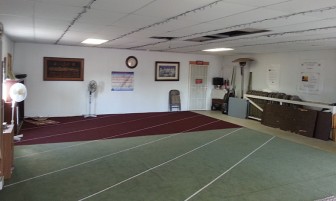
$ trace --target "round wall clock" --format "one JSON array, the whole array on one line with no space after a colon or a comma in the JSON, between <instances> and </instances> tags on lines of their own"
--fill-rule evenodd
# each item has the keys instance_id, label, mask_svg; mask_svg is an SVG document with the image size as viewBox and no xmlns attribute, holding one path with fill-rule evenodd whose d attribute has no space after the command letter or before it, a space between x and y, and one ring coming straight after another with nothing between
<instances>
[{"instance_id":1,"label":"round wall clock","mask_svg":"<svg viewBox=\"0 0 336 201\"><path fill-rule=\"evenodd\" d=\"M129 56L128 58L127 56L126 63L127 67L130 68L135 68L136 67L138 63L137 58L133 56Z\"/></svg>"}]
</instances>

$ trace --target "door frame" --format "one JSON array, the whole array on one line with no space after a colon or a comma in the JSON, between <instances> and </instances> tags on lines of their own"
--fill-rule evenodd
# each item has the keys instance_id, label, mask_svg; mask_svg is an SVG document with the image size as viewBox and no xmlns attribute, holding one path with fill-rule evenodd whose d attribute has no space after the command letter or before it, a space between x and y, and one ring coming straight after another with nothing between
<instances>
[{"instance_id":1,"label":"door frame","mask_svg":"<svg viewBox=\"0 0 336 201\"><path fill-rule=\"evenodd\" d=\"M190 61L189 64L189 74L188 85L189 89L188 100L188 109L190 112L191 108L191 102L192 84L192 78L191 71L192 65L202 66L206 66L207 68L206 79L207 79L205 83L204 83L206 88L204 96L206 97L204 98L205 104L204 102L205 106L203 109L198 109L201 110L207 110L208 98L208 72L209 62L201 61Z\"/></svg>"}]
</instances>

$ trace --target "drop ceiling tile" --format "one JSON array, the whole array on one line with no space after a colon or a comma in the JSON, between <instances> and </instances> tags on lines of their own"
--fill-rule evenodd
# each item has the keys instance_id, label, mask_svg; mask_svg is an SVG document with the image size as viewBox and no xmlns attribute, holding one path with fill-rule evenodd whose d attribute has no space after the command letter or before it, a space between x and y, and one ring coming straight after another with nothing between
<instances>
[{"instance_id":1,"label":"drop ceiling tile","mask_svg":"<svg viewBox=\"0 0 336 201\"><path fill-rule=\"evenodd\" d=\"M259 27L265 27L272 31L279 32L293 31L309 29L314 28L323 27L323 25L324 23L315 20L310 20L306 18L302 18L294 17L296 18L291 18L293 19L289 21L281 19L282 20L277 20L277 23L273 23L273 24L270 22L260 24ZM314 24L318 26L310 26L310 24ZM328 24L327 22L326 25Z\"/></svg>"},{"instance_id":2,"label":"drop ceiling tile","mask_svg":"<svg viewBox=\"0 0 336 201\"><path fill-rule=\"evenodd\" d=\"M69 25L71 22L72 21L62 20L51 20L43 19L39 18L34 20L34 27L38 29L55 30L60 30L64 31Z\"/></svg>"},{"instance_id":3,"label":"drop ceiling tile","mask_svg":"<svg viewBox=\"0 0 336 201\"><path fill-rule=\"evenodd\" d=\"M276 39L271 40L273 41L268 41L271 42L275 42L288 41L292 41L315 42L319 42L334 39L336 39L335 34L335 32L331 32L329 33L314 34L308 35L310 34L295 36L287 36L282 38Z\"/></svg>"},{"instance_id":4,"label":"drop ceiling tile","mask_svg":"<svg viewBox=\"0 0 336 201\"><path fill-rule=\"evenodd\" d=\"M280 10L285 12L296 13L300 14L301 16L305 16L314 18L319 19L336 18L336 4L334 0L326 0L318 1L312 0L308 0L303 3L302 1L296 1L290 2L286 4L274 6L271 8L275 10Z\"/></svg>"},{"instance_id":5,"label":"drop ceiling tile","mask_svg":"<svg viewBox=\"0 0 336 201\"><path fill-rule=\"evenodd\" d=\"M187 27L182 28L169 32L169 35L173 35L177 36L190 38L191 37L195 37L203 35L207 35L216 33L220 33L228 31L236 30L250 27L253 28L262 28L266 29L269 27L265 26L259 26L262 24L258 23L247 25L255 20L265 19L258 16L256 17L250 17L250 14L242 14L247 18L241 18L238 16L232 16L230 17L217 20L210 23L203 23ZM270 16L271 16L275 15L270 11Z\"/></svg>"},{"instance_id":6,"label":"drop ceiling tile","mask_svg":"<svg viewBox=\"0 0 336 201\"><path fill-rule=\"evenodd\" d=\"M0 15L7 15L20 16L31 17L33 16L34 6L34 2L30 1L14 0L10 0L12 1L0 1Z\"/></svg>"},{"instance_id":7,"label":"drop ceiling tile","mask_svg":"<svg viewBox=\"0 0 336 201\"><path fill-rule=\"evenodd\" d=\"M145 31L149 32L149 36L167 36L169 35L175 37L180 36L176 34L175 35L175 30L178 30L186 28L184 27L194 26L195 22L196 21L186 20L173 20L166 23L159 24L155 26L153 26L145 30Z\"/></svg>"},{"instance_id":8,"label":"drop ceiling tile","mask_svg":"<svg viewBox=\"0 0 336 201\"><path fill-rule=\"evenodd\" d=\"M12 38L20 38L20 40L21 42L23 38L27 37L27 40L31 40L34 39L33 21L31 18L23 17L18 16L0 15L0 20L3 24L5 33L6 34Z\"/></svg>"},{"instance_id":9,"label":"drop ceiling tile","mask_svg":"<svg viewBox=\"0 0 336 201\"><path fill-rule=\"evenodd\" d=\"M92 6L93 8L98 9L112 11L124 13L131 13L137 10L138 9L143 7L152 2L154 1L152 0L135 0L137 1L131 0L112 0L114 1L108 0L98 0L100 1L96 1Z\"/></svg>"},{"instance_id":10,"label":"drop ceiling tile","mask_svg":"<svg viewBox=\"0 0 336 201\"><path fill-rule=\"evenodd\" d=\"M210 0L182 0L184 1L178 0L168 0L170 1L162 0L157 0L147 6L143 8L138 10L135 14L146 16L150 16L163 18L167 18L175 16L184 13L192 11L192 10L208 4L214 1Z\"/></svg>"},{"instance_id":11,"label":"drop ceiling tile","mask_svg":"<svg viewBox=\"0 0 336 201\"><path fill-rule=\"evenodd\" d=\"M49 4L60 5L73 6L82 7L86 5L90 2L92 1L90 0L56 0L58 1L52 0L28 0L36 3L44 3ZM21 0L20 0L21 2L23 1Z\"/></svg>"},{"instance_id":12,"label":"drop ceiling tile","mask_svg":"<svg viewBox=\"0 0 336 201\"><path fill-rule=\"evenodd\" d=\"M84 23L78 22L71 26L70 30L72 31L79 32L96 33L105 28L106 26L104 25L88 23Z\"/></svg>"},{"instance_id":13,"label":"drop ceiling tile","mask_svg":"<svg viewBox=\"0 0 336 201\"><path fill-rule=\"evenodd\" d=\"M91 37L95 37L95 35L91 33L83 32L70 31L66 33L60 42L60 44L62 44L68 42L72 42L78 44L76 45L80 45L80 41L81 42L86 39Z\"/></svg>"},{"instance_id":14,"label":"drop ceiling tile","mask_svg":"<svg viewBox=\"0 0 336 201\"><path fill-rule=\"evenodd\" d=\"M298 0L294 1L290 1L286 3L275 5L270 7L270 9L281 11L289 13L292 13L306 11L323 8L331 6L335 6L335 0L318 0L320 1L312 0L296 1Z\"/></svg>"},{"instance_id":15,"label":"drop ceiling tile","mask_svg":"<svg viewBox=\"0 0 336 201\"><path fill-rule=\"evenodd\" d=\"M171 41L173 42L169 43L169 47L172 48L182 47L187 46L192 46L199 45L199 43L192 42L188 41Z\"/></svg>"},{"instance_id":16,"label":"drop ceiling tile","mask_svg":"<svg viewBox=\"0 0 336 201\"><path fill-rule=\"evenodd\" d=\"M259 23L264 22L262 23L268 22L269 19L275 18L277 17L286 15L286 13L279 11L275 11L267 9L257 9L259 10L255 10L247 12L242 13L238 15L234 15L214 21L211 23L216 23L222 25L224 29L225 28L231 28L235 29L244 27L248 26L252 26L252 27L259 24ZM278 23L274 20L270 20L273 24L274 24ZM262 15L259 14L262 13Z\"/></svg>"},{"instance_id":17,"label":"drop ceiling tile","mask_svg":"<svg viewBox=\"0 0 336 201\"><path fill-rule=\"evenodd\" d=\"M120 48L129 49L147 49L147 47L141 47L144 45L148 43L144 42L137 42L139 41L132 43L124 43L116 45L117 44L111 44L112 46Z\"/></svg>"},{"instance_id":18,"label":"drop ceiling tile","mask_svg":"<svg viewBox=\"0 0 336 201\"><path fill-rule=\"evenodd\" d=\"M60 5L57 5L45 3L39 3L35 5L35 17L37 18L48 19L52 19L71 20L75 18L82 10L82 8L80 7L76 7Z\"/></svg>"},{"instance_id":19,"label":"drop ceiling tile","mask_svg":"<svg viewBox=\"0 0 336 201\"><path fill-rule=\"evenodd\" d=\"M190 38L206 35L212 34L214 33L223 32L224 28L222 31L223 26L221 24L215 23L200 23L202 24L198 24L187 26L174 29L172 29L162 34L162 35L169 36L180 37L184 37L183 41L184 40Z\"/></svg>"},{"instance_id":20,"label":"drop ceiling tile","mask_svg":"<svg viewBox=\"0 0 336 201\"><path fill-rule=\"evenodd\" d=\"M5 25L5 33L16 42L26 41L53 44L55 39L61 37L62 33L70 26L69 32L66 33L59 44L82 46L81 41L89 37L105 38L112 41L100 47L129 48L134 47L145 50L194 53L205 54L201 50L206 47L221 46L238 47L234 52L220 54L232 54L236 53L277 51L285 49L291 50L309 48L327 48L336 47L333 39L336 32L336 28L314 31L304 31L300 33L291 33L297 31L315 29L322 27L335 26L336 12L335 7L328 11L302 14L285 18L279 17L298 12L335 6L335 0L224 0L212 5L197 9L215 1L213 0L133 0L96 0L88 10L72 25L74 19L91 0L0 0L0 21ZM201 43L184 41L189 38L235 30L246 28L270 29L271 32ZM168 41L149 38L153 36L174 37L184 37ZM275 33L282 34L271 37L266 36ZM171 21L164 21L170 17Z\"/></svg>"},{"instance_id":21,"label":"drop ceiling tile","mask_svg":"<svg viewBox=\"0 0 336 201\"><path fill-rule=\"evenodd\" d=\"M335 20L336 18L336 8L334 9L321 12L311 13L307 14L307 16L316 17L314 18L323 19L331 19Z\"/></svg>"},{"instance_id":22,"label":"drop ceiling tile","mask_svg":"<svg viewBox=\"0 0 336 201\"><path fill-rule=\"evenodd\" d=\"M77 22L84 23L100 25L104 25L109 26L107 25L112 25L117 21L123 17L127 15L122 13L116 12L112 12L99 9L89 9L87 13L83 14L81 18Z\"/></svg>"},{"instance_id":23,"label":"drop ceiling tile","mask_svg":"<svg viewBox=\"0 0 336 201\"><path fill-rule=\"evenodd\" d=\"M127 44L138 41L133 38L127 37L117 40L112 40L105 43L99 46L102 47L116 46L120 46L118 45L122 46L123 44Z\"/></svg>"},{"instance_id":24,"label":"drop ceiling tile","mask_svg":"<svg viewBox=\"0 0 336 201\"><path fill-rule=\"evenodd\" d=\"M211 7L206 8L196 12L192 12L186 15L185 18L188 19L192 19L195 21L202 23L207 22L211 22L215 20L220 19L226 18L234 15L238 15L244 12L248 12L256 8L249 6L236 4L224 2L219 2L219 3Z\"/></svg>"},{"instance_id":25,"label":"drop ceiling tile","mask_svg":"<svg viewBox=\"0 0 336 201\"><path fill-rule=\"evenodd\" d=\"M291 1L294 1L292 0L226 0L226 2L235 3L235 4L248 5L256 7L267 6L273 5L276 4L286 4Z\"/></svg>"},{"instance_id":26,"label":"drop ceiling tile","mask_svg":"<svg viewBox=\"0 0 336 201\"><path fill-rule=\"evenodd\" d=\"M110 40L118 38L127 33L129 33L133 31L134 29L130 27L128 28L124 27L112 26L105 26L105 27L100 29L96 31L96 33L101 35Z\"/></svg>"},{"instance_id":27,"label":"drop ceiling tile","mask_svg":"<svg viewBox=\"0 0 336 201\"><path fill-rule=\"evenodd\" d=\"M45 43L49 42L50 43L55 43L63 33L63 30L47 29L35 29L35 38L38 38L40 42Z\"/></svg>"},{"instance_id":28,"label":"drop ceiling tile","mask_svg":"<svg viewBox=\"0 0 336 201\"><path fill-rule=\"evenodd\" d=\"M319 21L320 22L313 22L297 24L290 25L286 26L276 27L274 30L281 33L282 32L291 32L293 29L294 33L295 31L299 31L300 33L299 32L300 35L305 34L305 31L308 34L319 34L325 32L334 32L336 29L336 25L332 22L323 22L323 23Z\"/></svg>"},{"instance_id":29,"label":"drop ceiling tile","mask_svg":"<svg viewBox=\"0 0 336 201\"><path fill-rule=\"evenodd\" d=\"M162 20L162 19L157 18L153 17L148 17L136 15L130 14L120 19L114 23L113 24L114 26L125 27L132 27L134 31L135 30L141 28L143 28L147 26L152 25Z\"/></svg>"},{"instance_id":30,"label":"drop ceiling tile","mask_svg":"<svg viewBox=\"0 0 336 201\"><path fill-rule=\"evenodd\" d=\"M184 49L192 47L196 45L201 45L198 43L186 41L169 41L171 42L156 44L158 45L153 45L153 46L149 48L152 50L161 50L159 51L166 50L173 50Z\"/></svg>"}]
</instances>

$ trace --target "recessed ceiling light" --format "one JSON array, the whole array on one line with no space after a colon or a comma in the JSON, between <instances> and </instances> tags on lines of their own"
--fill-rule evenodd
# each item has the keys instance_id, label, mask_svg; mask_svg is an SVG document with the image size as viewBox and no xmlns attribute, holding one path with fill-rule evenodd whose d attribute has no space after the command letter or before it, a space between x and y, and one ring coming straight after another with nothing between
<instances>
[{"instance_id":1,"label":"recessed ceiling light","mask_svg":"<svg viewBox=\"0 0 336 201\"><path fill-rule=\"evenodd\" d=\"M93 44L97 45L107 42L108 40L101 39L97 39L89 38L85 40L80 43L91 44Z\"/></svg>"},{"instance_id":2,"label":"recessed ceiling light","mask_svg":"<svg viewBox=\"0 0 336 201\"><path fill-rule=\"evenodd\" d=\"M225 51L230 51L235 49L229 48L216 48L212 49L207 49L202 51L214 52Z\"/></svg>"}]
</instances>

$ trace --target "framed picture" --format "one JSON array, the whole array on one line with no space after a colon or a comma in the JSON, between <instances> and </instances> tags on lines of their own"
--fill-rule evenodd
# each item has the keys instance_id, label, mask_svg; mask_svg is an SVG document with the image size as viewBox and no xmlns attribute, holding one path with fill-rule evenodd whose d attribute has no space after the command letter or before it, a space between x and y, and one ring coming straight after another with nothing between
<instances>
[{"instance_id":1,"label":"framed picture","mask_svg":"<svg viewBox=\"0 0 336 201\"><path fill-rule=\"evenodd\" d=\"M48 81L83 81L84 71L84 59L80 58L66 58L48 57L44 57L44 67L43 80Z\"/></svg>"},{"instance_id":2,"label":"framed picture","mask_svg":"<svg viewBox=\"0 0 336 201\"><path fill-rule=\"evenodd\" d=\"M155 66L155 81L179 81L179 67L180 63L178 62L170 62L156 61Z\"/></svg>"}]
</instances>

